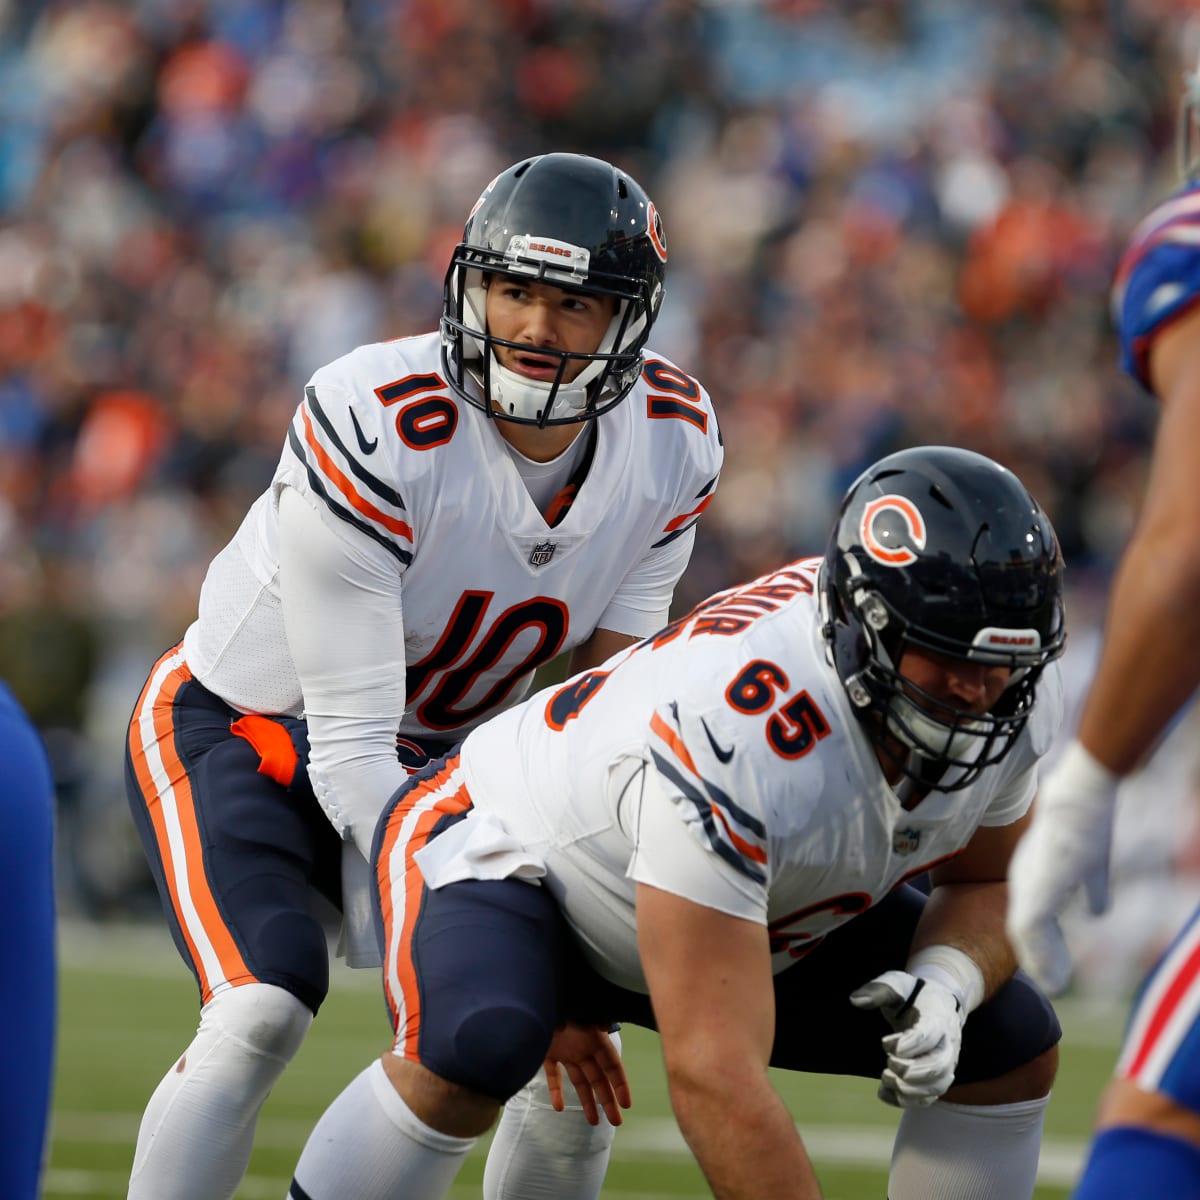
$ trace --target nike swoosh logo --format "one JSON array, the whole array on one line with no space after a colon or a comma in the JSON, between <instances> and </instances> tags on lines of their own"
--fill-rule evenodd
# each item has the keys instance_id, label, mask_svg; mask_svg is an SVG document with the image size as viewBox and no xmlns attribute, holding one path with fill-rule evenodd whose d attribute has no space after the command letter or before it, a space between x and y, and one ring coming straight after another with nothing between
<instances>
[{"instance_id":1,"label":"nike swoosh logo","mask_svg":"<svg viewBox=\"0 0 1200 1200\"><path fill-rule=\"evenodd\" d=\"M729 762L732 758L734 754L734 748L724 749L717 743L708 727L706 722L702 718L701 723L714 753L720 762L724 764Z\"/></svg>"},{"instance_id":2,"label":"nike swoosh logo","mask_svg":"<svg viewBox=\"0 0 1200 1200\"><path fill-rule=\"evenodd\" d=\"M368 455L374 452L378 445L379 441L378 436L368 442L358 420L355 410L351 406L350 411L351 419L358 444L360 449L364 454Z\"/></svg>"}]
</instances>

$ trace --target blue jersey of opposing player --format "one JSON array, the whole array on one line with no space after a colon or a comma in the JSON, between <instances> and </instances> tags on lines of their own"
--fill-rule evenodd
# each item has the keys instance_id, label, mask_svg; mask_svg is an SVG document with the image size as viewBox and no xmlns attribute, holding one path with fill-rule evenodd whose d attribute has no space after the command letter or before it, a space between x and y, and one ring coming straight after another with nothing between
<instances>
[{"instance_id":1,"label":"blue jersey of opposing player","mask_svg":"<svg viewBox=\"0 0 1200 1200\"><path fill-rule=\"evenodd\" d=\"M4 836L0 840L0 905L9 916L0 932L0 1021L9 1032L5 1052L5 1087L0 1090L0 1194L18 1200L34 1200L39 1197L52 1082L56 1006L53 859L54 792L51 771L44 746L34 726L5 684L0 680L0 805L4 814Z\"/></svg>"},{"instance_id":2,"label":"blue jersey of opposing player","mask_svg":"<svg viewBox=\"0 0 1200 1200\"><path fill-rule=\"evenodd\" d=\"M1190 153L1200 111L1200 69L1188 72L1180 132L1184 186L1154 209L1134 231L1116 275L1113 297L1123 368L1167 405L1155 446L1145 512L1121 565L1130 578L1163 554L1162 546L1183 541L1194 532L1195 513L1186 499L1196 458L1195 353L1179 353L1195 343L1194 312L1200 299L1200 166ZM1200 963L1200 907L1196 908L1143 983L1129 1020L1112 1081L1100 1106L1097 1126L1072 1200L1112 1200L1133 1195L1200 1196ZM1151 588L1131 589L1127 583L1108 619L1136 632L1121 648L1164 660L1164 639L1145 635L1144 630L1170 628L1178 638L1178 622L1166 620ZM1194 658L1183 656L1177 669L1153 671L1160 697L1139 699L1143 713L1134 750L1145 754L1172 707L1162 698L1185 697L1195 690ZM1185 551L1179 555L1184 575L1156 579L1158 591L1186 604L1194 600L1195 588L1185 579L1192 559ZM1157 343L1155 339L1178 327L1182 336ZM1179 516L1164 522L1163 513L1174 508ZM1152 357L1159 378L1150 378ZM1102 702L1096 714L1112 711Z\"/></svg>"},{"instance_id":3,"label":"blue jersey of opposing player","mask_svg":"<svg viewBox=\"0 0 1200 1200\"><path fill-rule=\"evenodd\" d=\"M1200 302L1200 178L1192 177L1180 190L1159 205L1136 227L1118 268L1114 282L1113 309L1119 335L1122 367L1149 391L1154 392L1148 373L1149 349L1154 337Z\"/></svg>"}]
</instances>

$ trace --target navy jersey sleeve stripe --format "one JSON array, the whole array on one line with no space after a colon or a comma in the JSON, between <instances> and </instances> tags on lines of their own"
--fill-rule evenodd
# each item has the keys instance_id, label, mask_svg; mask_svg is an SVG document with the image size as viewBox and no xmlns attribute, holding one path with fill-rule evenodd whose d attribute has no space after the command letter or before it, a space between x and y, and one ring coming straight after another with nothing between
<instances>
[{"instance_id":1,"label":"navy jersey sleeve stripe","mask_svg":"<svg viewBox=\"0 0 1200 1200\"><path fill-rule=\"evenodd\" d=\"M328 440L338 451L346 462L351 472L356 479L381 500L403 511L405 506L402 496L392 487L365 469L361 463L349 450L339 436L318 399L315 388L309 384L305 389L310 410Z\"/></svg>"},{"instance_id":2,"label":"navy jersey sleeve stripe","mask_svg":"<svg viewBox=\"0 0 1200 1200\"><path fill-rule=\"evenodd\" d=\"M656 769L694 806L711 849L741 874L758 883L765 883L765 875L755 864L748 860L721 835L712 816L712 806L706 796L678 771L674 764L653 749L651 753Z\"/></svg>"},{"instance_id":3,"label":"navy jersey sleeve stripe","mask_svg":"<svg viewBox=\"0 0 1200 1200\"><path fill-rule=\"evenodd\" d=\"M335 515L381 545L405 567L412 562L412 553L404 549L393 539L383 534L373 525L359 518L350 509L334 500L325 486L323 478L311 465L305 456L303 446L293 427L288 434L289 442L294 453L305 466L310 486L316 495L320 496Z\"/></svg>"}]
</instances>

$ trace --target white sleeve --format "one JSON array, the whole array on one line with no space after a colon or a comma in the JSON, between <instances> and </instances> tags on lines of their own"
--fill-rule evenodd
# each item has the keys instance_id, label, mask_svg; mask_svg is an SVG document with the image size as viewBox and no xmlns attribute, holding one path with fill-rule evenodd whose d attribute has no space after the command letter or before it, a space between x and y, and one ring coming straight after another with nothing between
<instances>
[{"instance_id":1,"label":"white sleeve","mask_svg":"<svg viewBox=\"0 0 1200 1200\"><path fill-rule=\"evenodd\" d=\"M309 774L316 794L332 824L344 838L351 838L368 859L376 821L384 804L407 777L397 758L395 738L405 704L405 658L399 568L390 555L347 527L344 535L330 526L306 498L290 487L283 487L279 497L279 548L281 605L289 647L302 688L310 745Z\"/></svg>"},{"instance_id":2,"label":"white sleeve","mask_svg":"<svg viewBox=\"0 0 1200 1200\"><path fill-rule=\"evenodd\" d=\"M650 636L667 623L674 590L690 559L696 534L694 525L665 546L647 553L627 574L597 623L598 628L639 638Z\"/></svg>"},{"instance_id":3,"label":"white sleeve","mask_svg":"<svg viewBox=\"0 0 1200 1200\"><path fill-rule=\"evenodd\" d=\"M636 881L682 897L700 905L765 925L767 921L767 893L765 883L753 881L736 871L689 830L676 802L667 792L668 786L654 767L648 764L642 774L642 792L634 851L626 873Z\"/></svg>"},{"instance_id":4,"label":"white sleeve","mask_svg":"<svg viewBox=\"0 0 1200 1200\"><path fill-rule=\"evenodd\" d=\"M980 826L995 827L1011 824L1025 815L1033 801L1037 788L1037 771L1035 767L1028 767L1011 781L991 800L980 822Z\"/></svg>"}]
</instances>

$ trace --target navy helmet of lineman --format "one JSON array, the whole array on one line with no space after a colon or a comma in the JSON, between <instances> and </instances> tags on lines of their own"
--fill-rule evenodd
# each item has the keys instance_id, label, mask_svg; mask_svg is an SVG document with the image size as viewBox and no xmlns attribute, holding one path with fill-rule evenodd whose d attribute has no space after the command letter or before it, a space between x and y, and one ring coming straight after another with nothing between
<instances>
[{"instance_id":1,"label":"navy helmet of lineman","mask_svg":"<svg viewBox=\"0 0 1200 1200\"><path fill-rule=\"evenodd\" d=\"M951 791L968 785L986 767L1002 760L1025 725L1043 667L1062 653L1065 642L1062 559L1050 520L1016 476L995 461L964 449L926 445L883 457L856 480L845 496L822 566L821 597L827 651L852 703L873 741L905 774L930 790ZM899 673L901 658L908 645L969 662L1010 668L1011 674L999 701L983 715L937 701Z\"/></svg>"},{"instance_id":2,"label":"navy helmet of lineman","mask_svg":"<svg viewBox=\"0 0 1200 1200\"><path fill-rule=\"evenodd\" d=\"M662 303L667 246L661 218L644 190L628 173L603 160L571 153L551 153L519 161L492 180L472 209L446 274L441 325L445 374L456 396L498 418L541 426L588 421L618 404L635 384L642 370L642 352ZM553 380L528 380L502 367L494 351L496 346L521 347L493 336L488 330L485 312L487 277L497 273L616 300L614 315L596 351L585 354L539 347L560 361ZM570 367L581 362L584 368L572 379Z\"/></svg>"}]
</instances>

